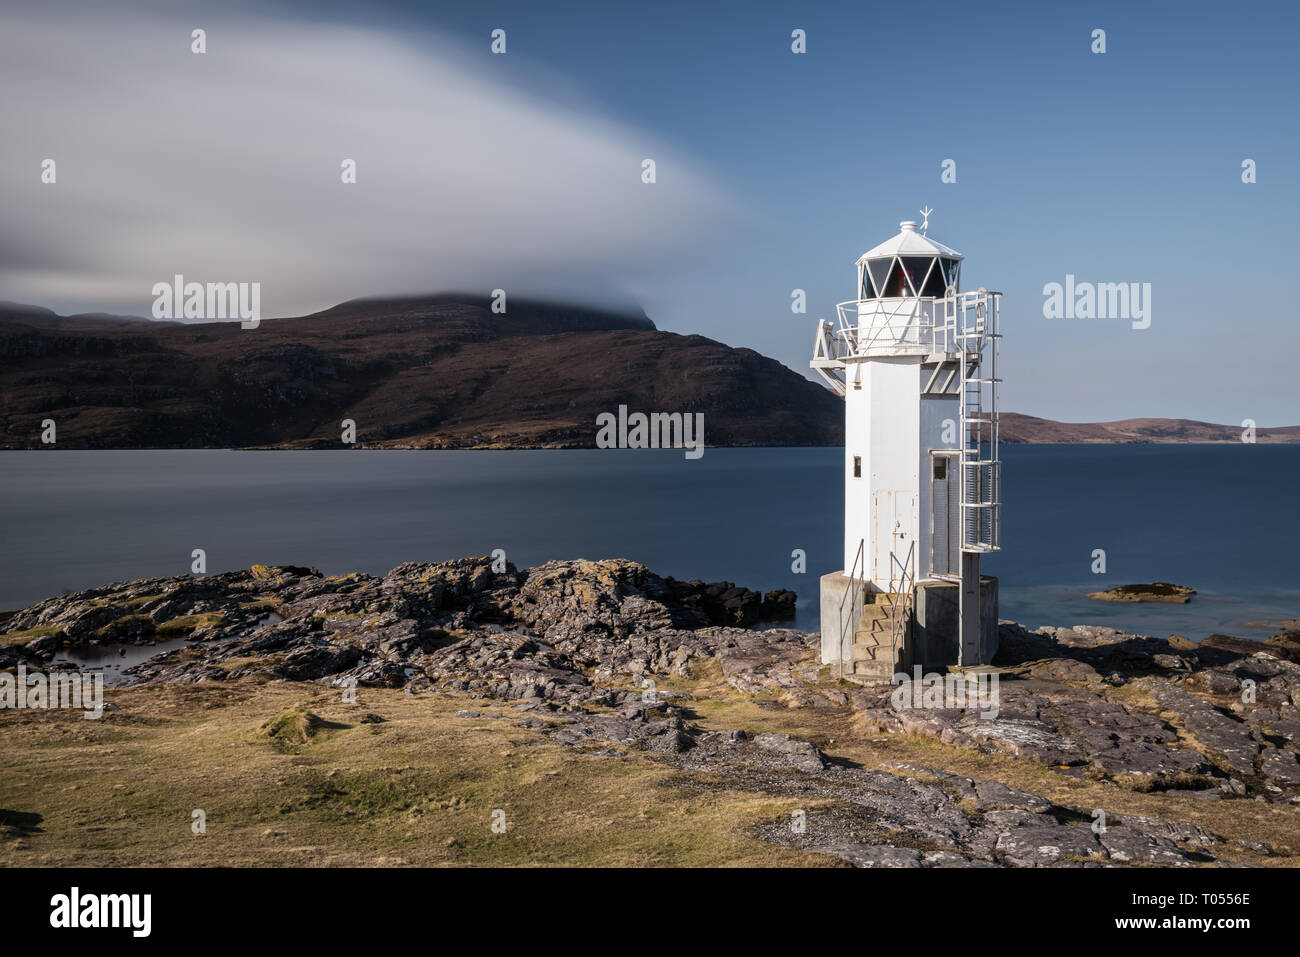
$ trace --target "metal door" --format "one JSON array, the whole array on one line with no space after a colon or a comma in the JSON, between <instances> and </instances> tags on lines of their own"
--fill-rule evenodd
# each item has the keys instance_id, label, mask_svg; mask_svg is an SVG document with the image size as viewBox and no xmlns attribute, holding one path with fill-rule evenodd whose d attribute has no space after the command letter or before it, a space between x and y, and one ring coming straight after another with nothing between
<instances>
[{"instance_id":1,"label":"metal door","mask_svg":"<svg viewBox=\"0 0 1300 957\"><path fill-rule=\"evenodd\" d=\"M900 563L906 562L915 536L916 514L916 497L903 490L875 491L874 504L873 580L885 586L892 594L901 584ZM907 570L914 578L916 569L912 568Z\"/></svg>"},{"instance_id":2,"label":"metal door","mask_svg":"<svg viewBox=\"0 0 1300 957\"><path fill-rule=\"evenodd\" d=\"M930 576L940 578L955 578L959 576L960 513L959 496L960 492L959 457L957 452L932 451L930 474Z\"/></svg>"}]
</instances>

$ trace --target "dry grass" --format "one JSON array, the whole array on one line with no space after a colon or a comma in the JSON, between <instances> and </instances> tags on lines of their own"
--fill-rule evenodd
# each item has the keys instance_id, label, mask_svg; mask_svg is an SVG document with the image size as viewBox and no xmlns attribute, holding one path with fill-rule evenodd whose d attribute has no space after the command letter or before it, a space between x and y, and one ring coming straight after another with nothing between
<instances>
[{"instance_id":1,"label":"dry grass","mask_svg":"<svg viewBox=\"0 0 1300 957\"><path fill-rule=\"evenodd\" d=\"M70 712L0 712L0 817L0 865L18 865L683 865L830 865L830 859L764 843L746 835L751 825L792 811L796 802L743 792L691 795L665 785L678 772L645 754L616 758L586 755L552 744L537 730L519 728L507 719L456 719L464 700L361 688L356 705L344 705L339 692L302 684L247 681L218 685L166 685L110 691L109 699L121 709L92 722ZM193 810L206 812L207 834L191 833ZM286 747L267 732L277 724L297 741ZM492 832L493 811L505 811L505 834Z\"/></svg>"},{"instance_id":2,"label":"dry grass","mask_svg":"<svg viewBox=\"0 0 1300 957\"><path fill-rule=\"evenodd\" d=\"M752 824L788 815L800 802L742 790L703 791L675 786L688 774L651 755L596 756L554 744L538 729L520 728L509 704L361 688L356 705L343 704L340 692L315 685L250 678L235 682L110 689L107 697L119 709L87 722L76 712L0 711L0 865L470 865L835 866L830 858L760 842L749 835ZM712 664L691 679L659 679L660 691L689 691L691 717L704 728L784 732L812 741L838 761L869 767L906 761L1021 787L1089 815L1093 808L1197 823L1224 836L1267 842L1291 856L1265 858L1230 844L1215 850L1219 857L1272 865L1299 866L1300 808L1247 801L1207 801L1172 792L1141 793L1098 780L1077 778L1004 755L979 754L920 737L865 733L850 709L791 709L775 697L737 695ZM467 706L503 712L504 719L457 719L454 712ZM191 833L193 810L206 812L207 834ZM495 810L505 811L506 833L492 832Z\"/></svg>"}]
</instances>

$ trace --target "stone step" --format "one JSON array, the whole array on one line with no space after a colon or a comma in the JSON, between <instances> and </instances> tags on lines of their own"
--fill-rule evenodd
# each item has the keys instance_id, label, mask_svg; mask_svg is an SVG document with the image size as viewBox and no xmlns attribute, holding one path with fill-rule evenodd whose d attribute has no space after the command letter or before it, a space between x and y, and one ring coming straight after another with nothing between
<instances>
[{"instance_id":1,"label":"stone step","mask_svg":"<svg viewBox=\"0 0 1300 957\"><path fill-rule=\"evenodd\" d=\"M864 607L881 607L888 609L896 596L892 593L877 592L867 593L864 599Z\"/></svg>"},{"instance_id":2,"label":"stone step","mask_svg":"<svg viewBox=\"0 0 1300 957\"><path fill-rule=\"evenodd\" d=\"M883 660L891 657L892 651L888 643L882 644L854 644L850 650L850 660L857 661Z\"/></svg>"},{"instance_id":3,"label":"stone step","mask_svg":"<svg viewBox=\"0 0 1300 957\"><path fill-rule=\"evenodd\" d=\"M856 679L865 679L872 682L888 683L892 680L894 672L894 663L887 661L854 661L852 675Z\"/></svg>"},{"instance_id":4,"label":"stone step","mask_svg":"<svg viewBox=\"0 0 1300 957\"><path fill-rule=\"evenodd\" d=\"M856 643L851 646L850 653L851 660L873 660L887 658L892 655L897 656L902 649L901 642L894 644L887 639L880 642L866 642Z\"/></svg>"},{"instance_id":5,"label":"stone step","mask_svg":"<svg viewBox=\"0 0 1300 957\"><path fill-rule=\"evenodd\" d=\"M862 629L855 632L855 643L864 644L887 644L890 642L892 631L889 627L878 629Z\"/></svg>"}]
</instances>

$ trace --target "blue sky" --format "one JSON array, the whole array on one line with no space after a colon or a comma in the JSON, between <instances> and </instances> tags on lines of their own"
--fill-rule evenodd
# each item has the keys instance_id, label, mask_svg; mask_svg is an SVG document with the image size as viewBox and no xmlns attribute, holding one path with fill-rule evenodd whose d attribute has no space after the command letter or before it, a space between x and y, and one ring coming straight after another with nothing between
<instances>
[{"instance_id":1,"label":"blue sky","mask_svg":"<svg viewBox=\"0 0 1300 957\"><path fill-rule=\"evenodd\" d=\"M619 213L619 232L656 237L651 270L631 268L636 251L598 263L547 265L578 284L621 289L638 298L660 327L757 349L805 373L816 320L853 295L855 258L931 206L931 235L966 254L963 282L1003 290L1005 409L1076 421L1159 415L1275 425L1300 422L1293 383L1299 311L1286 291L1297 255L1297 54L1300 50L1300 5L1276 2L1233 7L1192 3L555 4L495 3L276 6L256 8L285 22L336 25L355 30L390 32L417 54L453 55L466 72L533 97L530 108L617 125L620 145L658 160L658 183ZM1042 287L1070 273L1082 281L1151 283L1152 326L1137 331L1124 321L1044 319ZM508 55L489 54L489 33L507 30ZM790 313L794 288L807 290L808 314ZM807 31L807 54L789 51L794 28ZM647 225L660 196L679 207ZM1241 183L1241 162L1257 162L1258 183ZM1091 31L1105 29L1107 53L1091 53ZM956 161L957 183L939 181L944 159ZM201 17L217 35L223 20ZM438 113L422 117L437 134ZM453 140L438 150L470 148Z\"/></svg>"},{"instance_id":2,"label":"blue sky","mask_svg":"<svg viewBox=\"0 0 1300 957\"><path fill-rule=\"evenodd\" d=\"M507 26L512 52L564 69L590 98L618 117L663 133L707 164L740 196L755 220L718 258L666 285L647 305L662 326L752 346L799 368L809 347L813 320L853 294L854 259L928 204L935 209L930 233L967 255L966 280L1004 291L1006 407L1073 420L1146 415L1185 416L1227 421L1300 422L1294 379L1300 309L1282 291L1299 253L1296 98L1300 91L1300 4L1094 3L655 4L631 14L595 4L562 16L540 3L476 5L438 20L473 44L495 25ZM1141 331L1114 320L1049 320L1042 318L1042 286L1070 272L1082 280L1152 282L1152 326ZM788 299L794 286L807 289L811 316L791 316ZM788 35L795 26L807 31L808 53L791 55ZM1258 182L1242 184L1240 163L1249 156L1258 162ZM1092 29L1106 29L1107 53L1090 52ZM941 162L956 160L957 183L940 183Z\"/></svg>"}]
</instances>

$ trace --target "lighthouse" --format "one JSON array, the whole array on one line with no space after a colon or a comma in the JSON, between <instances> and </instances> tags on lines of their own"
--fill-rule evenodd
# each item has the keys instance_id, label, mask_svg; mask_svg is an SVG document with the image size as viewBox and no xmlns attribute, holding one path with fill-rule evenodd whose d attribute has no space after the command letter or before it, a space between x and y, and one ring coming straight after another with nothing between
<instances>
[{"instance_id":1,"label":"lighthouse","mask_svg":"<svg viewBox=\"0 0 1300 957\"><path fill-rule=\"evenodd\" d=\"M962 254L928 236L928 208L921 223L902 221L898 234L867 251L856 262L856 298L837 304L838 322L819 320L811 365L845 401L843 569L821 579L821 659L843 677L860 682L888 681L900 670L989 664L997 645L997 580L980 574L980 556L1001 549L1001 466L998 443L999 294L985 288L962 292Z\"/></svg>"}]
</instances>

